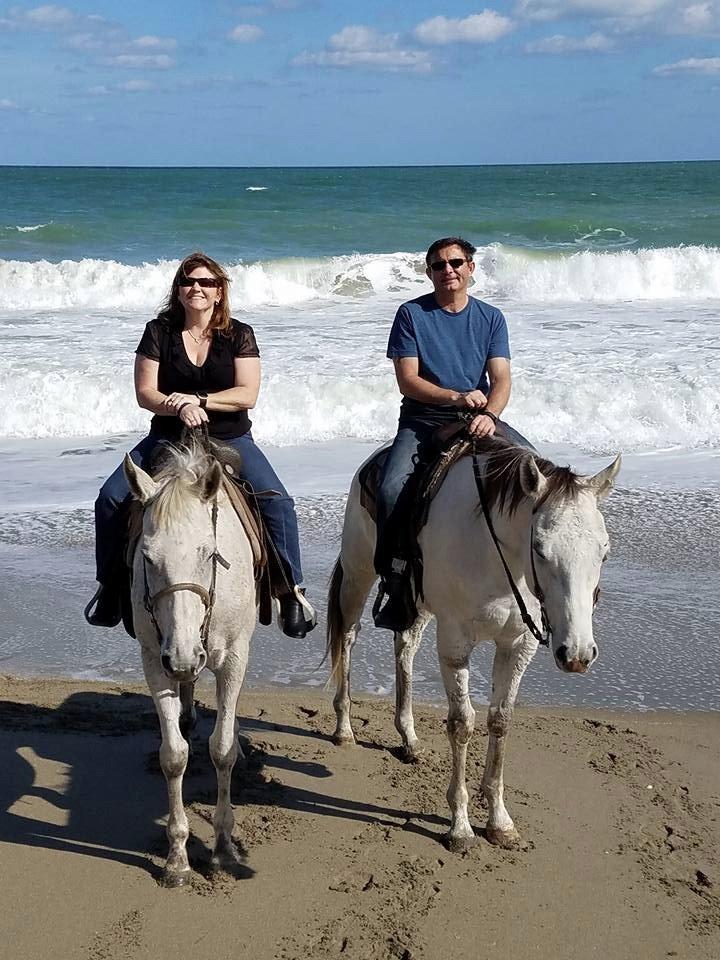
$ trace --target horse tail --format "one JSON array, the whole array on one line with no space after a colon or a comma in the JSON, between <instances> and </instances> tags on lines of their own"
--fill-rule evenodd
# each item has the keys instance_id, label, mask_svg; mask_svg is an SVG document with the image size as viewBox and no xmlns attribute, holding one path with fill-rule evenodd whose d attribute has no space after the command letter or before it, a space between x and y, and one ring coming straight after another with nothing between
<instances>
[{"instance_id":1,"label":"horse tail","mask_svg":"<svg viewBox=\"0 0 720 960\"><path fill-rule=\"evenodd\" d=\"M327 637L325 659L329 655L331 659L331 679L335 676L341 662L342 650L342 643L345 627L340 598L344 574L341 556L338 556L332 571L328 595L327 614Z\"/></svg>"}]
</instances>

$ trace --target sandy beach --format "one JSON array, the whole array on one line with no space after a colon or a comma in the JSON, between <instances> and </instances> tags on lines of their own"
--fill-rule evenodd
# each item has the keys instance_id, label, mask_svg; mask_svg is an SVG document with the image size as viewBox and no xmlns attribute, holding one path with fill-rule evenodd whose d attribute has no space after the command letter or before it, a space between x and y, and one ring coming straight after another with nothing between
<instances>
[{"instance_id":1,"label":"sandy beach","mask_svg":"<svg viewBox=\"0 0 720 960\"><path fill-rule=\"evenodd\" d=\"M334 721L330 695L301 690L244 693L239 703L240 735L249 763L234 776L236 838L244 860L238 876L211 877L207 871L215 781L205 742L213 721L213 692L199 688L200 718L184 790L191 830L192 881L184 889L168 890L157 883L165 849L166 788L157 760L158 732L153 705L142 686L5 677L0 680L1 809L0 882L2 956L34 960L135 960L198 956L279 960L340 957L367 960L455 957L566 960L581 958L717 958L720 954L720 714L616 713L594 710L519 708L508 748L505 798L527 848L510 852L493 847L481 836L484 818L478 790L486 741L482 706L469 756L471 815L480 842L465 856L450 855L441 843L447 824L448 749L441 708L418 706L418 732L427 748L422 762L409 766L399 760L390 700L361 698L354 709L358 746L339 749L328 740Z\"/></svg>"}]
</instances>

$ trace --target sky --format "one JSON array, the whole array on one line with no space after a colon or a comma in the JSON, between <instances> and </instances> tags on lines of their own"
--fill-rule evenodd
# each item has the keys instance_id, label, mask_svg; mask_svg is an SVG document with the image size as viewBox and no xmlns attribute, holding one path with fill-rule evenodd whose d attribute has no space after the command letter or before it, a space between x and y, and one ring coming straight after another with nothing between
<instances>
[{"instance_id":1,"label":"sky","mask_svg":"<svg viewBox=\"0 0 720 960\"><path fill-rule=\"evenodd\" d=\"M384 0L259 0L255 2L78 0L67 5L0 4L0 164L84 165L235 166L467 164L720 159L720 0L518 0L486 6L468 0L395 2Z\"/></svg>"}]
</instances>

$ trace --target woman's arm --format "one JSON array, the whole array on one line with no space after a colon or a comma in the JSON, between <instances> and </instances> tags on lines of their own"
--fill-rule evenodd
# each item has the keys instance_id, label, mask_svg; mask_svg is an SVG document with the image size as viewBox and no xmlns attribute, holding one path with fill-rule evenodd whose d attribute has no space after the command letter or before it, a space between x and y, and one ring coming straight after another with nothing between
<instances>
[{"instance_id":1,"label":"woman's arm","mask_svg":"<svg viewBox=\"0 0 720 960\"><path fill-rule=\"evenodd\" d=\"M236 357L234 361L235 375L235 385L231 388L213 393L209 393L205 409L215 411L235 411L252 409L255 405L259 392L261 376L261 366L259 357Z\"/></svg>"},{"instance_id":2,"label":"woman's arm","mask_svg":"<svg viewBox=\"0 0 720 960\"><path fill-rule=\"evenodd\" d=\"M158 379L159 361L152 360L140 354L136 354L134 370L134 377L136 398L139 406L150 411L155 414L168 416L174 414L173 410L168 409L167 402L167 396L158 390Z\"/></svg>"}]
</instances>

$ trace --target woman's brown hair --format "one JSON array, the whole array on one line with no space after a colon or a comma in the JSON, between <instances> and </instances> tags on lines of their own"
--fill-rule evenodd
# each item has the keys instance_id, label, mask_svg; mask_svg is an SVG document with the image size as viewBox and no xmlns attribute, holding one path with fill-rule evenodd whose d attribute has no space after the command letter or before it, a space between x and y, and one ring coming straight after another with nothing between
<instances>
[{"instance_id":1,"label":"woman's brown hair","mask_svg":"<svg viewBox=\"0 0 720 960\"><path fill-rule=\"evenodd\" d=\"M181 263L173 279L170 293L161 308L161 314L173 320L179 321L184 320L184 310L179 298L180 280L186 277L197 268L206 268L219 282L220 298L214 309L208 328L223 334L229 334L231 329L231 321L229 301L229 288L230 278L221 265L204 253L197 251L186 257Z\"/></svg>"}]
</instances>

